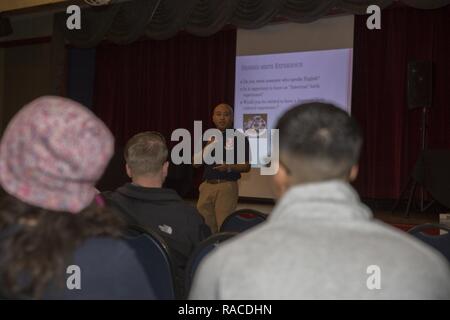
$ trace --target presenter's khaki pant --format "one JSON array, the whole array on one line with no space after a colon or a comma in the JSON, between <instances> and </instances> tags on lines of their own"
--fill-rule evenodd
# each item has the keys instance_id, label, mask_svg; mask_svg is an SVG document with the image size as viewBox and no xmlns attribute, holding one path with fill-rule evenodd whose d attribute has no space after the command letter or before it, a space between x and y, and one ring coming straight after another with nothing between
<instances>
[{"instance_id":1,"label":"presenter's khaki pant","mask_svg":"<svg viewBox=\"0 0 450 320\"><path fill-rule=\"evenodd\" d=\"M235 211L238 199L238 186L237 181L229 181L212 184L205 181L199 186L200 195L197 204L197 209L204 218L206 224L210 227L212 232L217 233L226 217Z\"/></svg>"}]
</instances>

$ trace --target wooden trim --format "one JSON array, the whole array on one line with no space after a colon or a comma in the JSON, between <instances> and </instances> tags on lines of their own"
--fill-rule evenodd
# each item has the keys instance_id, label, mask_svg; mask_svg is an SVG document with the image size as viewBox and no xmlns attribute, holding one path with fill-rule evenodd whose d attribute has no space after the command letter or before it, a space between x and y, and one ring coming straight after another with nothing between
<instances>
[{"instance_id":1,"label":"wooden trim","mask_svg":"<svg viewBox=\"0 0 450 320\"><path fill-rule=\"evenodd\" d=\"M47 37L31 38L27 39L23 39L15 40L0 42L0 47L4 48L13 47L24 46L38 44L46 43L50 43L53 37L49 36Z\"/></svg>"},{"instance_id":2,"label":"wooden trim","mask_svg":"<svg viewBox=\"0 0 450 320\"><path fill-rule=\"evenodd\" d=\"M49 5L67 2L66 0L13 0L15 1L9 0L5 0L7 1L2 1L2 4L0 4L0 11L4 12L23 9L33 7L37 7L45 5Z\"/></svg>"}]
</instances>

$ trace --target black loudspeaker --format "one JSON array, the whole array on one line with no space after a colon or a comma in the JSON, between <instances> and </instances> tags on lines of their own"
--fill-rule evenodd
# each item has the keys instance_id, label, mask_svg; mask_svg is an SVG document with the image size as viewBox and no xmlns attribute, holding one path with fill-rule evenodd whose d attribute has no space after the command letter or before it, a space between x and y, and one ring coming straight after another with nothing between
<instances>
[{"instance_id":1,"label":"black loudspeaker","mask_svg":"<svg viewBox=\"0 0 450 320\"><path fill-rule=\"evenodd\" d=\"M432 61L412 61L408 63L407 87L408 105L410 109L422 107L431 107L432 101Z\"/></svg>"}]
</instances>

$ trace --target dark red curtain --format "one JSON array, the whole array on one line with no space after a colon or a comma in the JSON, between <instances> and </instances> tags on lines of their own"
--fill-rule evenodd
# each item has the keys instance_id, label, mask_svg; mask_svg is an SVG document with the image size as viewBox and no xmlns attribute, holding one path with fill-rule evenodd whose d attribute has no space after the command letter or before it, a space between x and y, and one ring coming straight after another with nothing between
<instances>
[{"instance_id":1,"label":"dark red curtain","mask_svg":"<svg viewBox=\"0 0 450 320\"><path fill-rule=\"evenodd\" d=\"M118 145L122 145L134 134L142 131L155 130L164 134L169 142L172 131L178 128L186 128L192 132L194 120L202 120L204 124L210 125L212 107L221 102L233 104L236 45L236 30L225 30L208 37L198 37L186 34L182 34L165 41L151 40L139 41L126 46L103 44L97 49L95 90L94 95L94 110L111 129L116 138Z\"/></svg>"},{"instance_id":2,"label":"dark red curtain","mask_svg":"<svg viewBox=\"0 0 450 320\"><path fill-rule=\"evenodd\" d=\"M382 30L369 30L366 26L366 16L355 16L354 70L352 112L361 125L365 140L360 163L360 176L354 184L363 197L374 199L390 199L398 197L406 183L420 152L420 133L421 109L408 110L406 92L408 62L412 60L432 60L434 67L433 104L428 115L428 148L450 148L450 10L449 6L436 10L421 10L403 7L382 10ZM184 34L164 41L143 41L124 46L104 44L98 48L96 62L96 76L94 96L94 110L107 124L115 135L120 146L132 135L143 130L159 130L169 139L172 131L177 128L192 129L194 119L210 123L211 107L222 101L233 102L236 34L234 30L226 30L206 38L202 38Z\"/></svg>"},{"instance_id":3,"label":"dark red curtain","mask_svg":"<svg viewBox=\"0 0 450 320\"><path fill-rule=\"evenodd\" d=\"M225 30L208 37L198 37L186 34L181 34L168 40L143 40L124 46L109 44L103 44L98 47L96 55L96 71L93 110L107 125L112 131L116 139L116 153L97 187L101 190L112 190L129 180L124 172L124 164L122 149L128 139L134 134L144 131L159 131L165 136L170 146L175 145L170 140L172 131L178 128L187 128L192 134L194 120L201 120L205 130L212 125L211 120L212 107L221 102L234 103L234 86L236 43L236 30ZM169 175L166 180L166 186L174 189L184 197L196 197L198 192L196 186L200 184L202 171L193 169L190 165L171 166L169 170Z\"/></svg>"},{"instance_id":4,"label":"dark red curtain","mask_svg":"<svg viewBox=\"0 0 450 320\"><path fill-rule=\"evenodd\" d=\"M396 8L383 10L381 30L369 30L366 26L366 16L355 16L354 70L352 112L361 125L365 140L360 163L360 174L355 184L361 195L367 198L397 198L408 180L421 148L421 109L407 110L407 65L410 60L432 60L434 73L433 96L433 104L428 113L427 148L450 149L450 6L435 10L421 10L409 8Z\"/></svg>"}]
</instances>

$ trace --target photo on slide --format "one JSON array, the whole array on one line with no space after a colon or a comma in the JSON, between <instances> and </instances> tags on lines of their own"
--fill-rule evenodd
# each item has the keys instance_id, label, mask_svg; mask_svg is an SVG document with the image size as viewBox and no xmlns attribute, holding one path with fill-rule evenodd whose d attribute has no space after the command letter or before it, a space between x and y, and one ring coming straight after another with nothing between
<instances>
[{"instance_id":1,"label":"photo on slide","mask_svg":"<svg viewBox=\"0 0 450 320\"><path fill-rule=\"evenodd\" d=\"M246 131L250 129L253 129L257 131L267 129L268 117L267 113L261 113L257 114L244 114L243 117L243 127L244 131Z\"/></svg>"}]
</instances>

